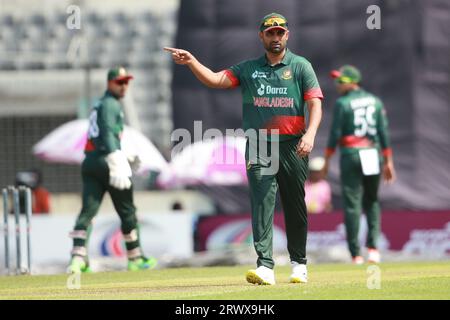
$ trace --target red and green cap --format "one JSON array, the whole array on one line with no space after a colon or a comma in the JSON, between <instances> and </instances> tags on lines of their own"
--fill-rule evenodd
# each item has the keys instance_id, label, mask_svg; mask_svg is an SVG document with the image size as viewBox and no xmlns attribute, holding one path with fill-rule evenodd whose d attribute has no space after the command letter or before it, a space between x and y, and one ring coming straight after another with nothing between
<instances>
[{"instance_id":1,"label":"red and green cap","mask_svg":"<svg viewBox=\"0 0 450 320\"><path fill-rule=\"evenodd\" d=\"M288 29L288 23L286 18L280 14L276 13L271 13L267 15L261 20L260 27L260 31L262 32L277 28L282 29L287 31Z\"/></svg>"},{"instance_id":2,"label":"red and green cap","mask_svg":"<svg viewBox=\"0 0 450 320\"><path fill-rule=\"evenodd\" d=\"M340 83L358 83L361 81L362 77L360 72L356 67L349 65L345 65L338 69L339 70L334 70L330 72L330 76Z\"/></svg>"},{"instance_id":3,"label":"red and green cap","mask_svg":"<svg viewBox=\"0 0 450 320\"><path fill-rule=\"evenodd\" d=\"M110 69L108 72L107 79L108 81L112 81L129 80L134 78L132 75L128 74L127 70L123 67L117 67Z\"/></svg>"}]
</instances>

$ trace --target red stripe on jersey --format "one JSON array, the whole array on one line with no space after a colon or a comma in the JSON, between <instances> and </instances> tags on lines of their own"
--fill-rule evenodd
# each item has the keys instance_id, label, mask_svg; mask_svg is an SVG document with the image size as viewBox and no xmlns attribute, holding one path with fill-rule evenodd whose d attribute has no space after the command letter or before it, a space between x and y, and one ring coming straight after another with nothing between
<instances>
[{"instance_id":1,"label":"red stripe on jersey","mask_svg":"<svg viewBox=\"0 0 450 320\"><path fill-rule=\"evenodd\" d=\"M372 141L365 137L359 137L351 135L347 136L345 136L340 139L340 145L346 147L369 147L373 146L373 145Z\"/></svg>"},{"instance_id":2,"label":"red stripe on jersey","mask_svg":"<svg viewBox=\"0 0 450 320\"><path fill-rule=\"evenodd\" d=\"M321 88L317 87L319 88L314 88L310 89L304 93L304 97L303 95L305 101L309 100L313 98L317 98L322 99L324 98L322 93Z\"/></svg>"},{"instance_id":3,"label":"red stripe on jersey","mask_svg":"<svg viewBox=\"0 0 450 320\"><path fill-rule=\"evenodd\" d=\"M300 116L274 116L263 128L268 130L268 133L275 134L272 130L278 130L278 134L283 135L297 135L301 134L305 127L304 117Z\"/></svg>"},{"instance_id":4,"label":"red stripe on jersey","mask_svg":"<svg viewBox=\"0 0 450 320\"><path fill-rule=\"evenodd\" d=\"M332 156L335 152L335 148L326 148L325 151L325 155L328 156Z\"/></svg>"},{"instance_id":5,"label":"red stripe on jersey","mask_svg":"<svg viewBox=\"0 0 450 320\"><path fill-rule=\"evenodd\" d=\"M90 151L94 151L95 150L95 146L92 140L90 139L88 139L85 146L85 151L90 152Z\"/></svg>"},{"instance_id":6,"label":"red stripe on jersey","mask_svg":"<svg viewBox=\"0 0 450 320\"><path fill-rule=\"evenodd\" d=\"M382 150L382 153L384 157L392 156L392 149L390 148L386 148Z\"/></svg>"},{"instance_id":7,"label":"red stripe on jersey","mask_svg":"<svg viewBox=\"0 0 450 320\"><path fill-rule=\"evenodd\" d=\"M239 86L240 82L239 80L234 74L231 70L227 69L228 70L224 70L224 72L227 77L232 83L232 88Z\"/></svg>"}]
</instances>

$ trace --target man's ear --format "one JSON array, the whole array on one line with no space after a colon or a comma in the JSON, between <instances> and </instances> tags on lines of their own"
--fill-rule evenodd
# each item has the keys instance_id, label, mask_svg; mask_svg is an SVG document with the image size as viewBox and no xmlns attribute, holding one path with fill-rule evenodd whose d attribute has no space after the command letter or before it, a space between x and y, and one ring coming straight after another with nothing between
<instances>
[{"instance_id":1,"label":"man's ear","mask_svg":"<svg viewBox=\"0 0 450 320\"><path fill-rule=\"evenodd\" d=\"M290 39L289 38L289 30L287 30L286 33L286 40Z\"/></svg>"},{"instance_id":2,"label":"man's ear","mask_svg":"<svg viewBox=\"0 0 450 320\"><path fill-rule=\"evenodd\" d=\"M262 42L263 40L263 33L261 30L259 33L259 37Z\"/></svg>"}]
</instances>

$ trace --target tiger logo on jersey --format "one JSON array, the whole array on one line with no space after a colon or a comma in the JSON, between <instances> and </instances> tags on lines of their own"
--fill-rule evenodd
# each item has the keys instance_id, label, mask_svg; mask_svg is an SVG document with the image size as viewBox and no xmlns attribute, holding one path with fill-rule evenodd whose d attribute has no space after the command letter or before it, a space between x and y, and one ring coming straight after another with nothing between
<instances>
[{"instance_id":1,"label":"tiger logo on jersey","mask_svg":"<svg viewBox=\"0 0 450 320\"><path fill-rule=\"evenodd\" d=\"M292 78L292 71L289 69L288 69L284 71L282 75L282 79L287 80L293 79Z\"/></svg>"}]
</instances>

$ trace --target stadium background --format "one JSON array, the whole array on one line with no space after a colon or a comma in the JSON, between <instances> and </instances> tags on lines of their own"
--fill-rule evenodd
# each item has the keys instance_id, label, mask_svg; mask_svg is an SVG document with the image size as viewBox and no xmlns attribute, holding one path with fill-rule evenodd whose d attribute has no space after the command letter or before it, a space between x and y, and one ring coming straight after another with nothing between
<instances>
[{"instance_id":1,"label":"stadium background","mask_svg":"<svg viewBox=\"0 0 450 320\"><path fill-rule=\"evenodd\" d=\"M79 166L45 163L31 155L31 147L48 132L69 120L86 117L90 106L104 92L106 70L115 65L126 65L135 76L125 107L128 124L142 131L169 161L171 148L170 133L177 128L192 130L193 120L203 120L203 128L240 128L241 100L239 91L218 91L202 87L187 69L172 65L169 55L162 51L162 46L175 46L190 50L205 64L215 70L224 69L235 63L261 54L261 47L257 37L257 25L264 14L275 11L285 14L289 21L291 32L289 48L312 61L325 95L323 120L313 155L321 155L325 147L335 93L328 75L330 70L346 63L354 64L362 70L364 86L382 98L388 113L398 179L395 185L381 188L381 201L384 210L423 211L431 210L445 214L441 224L432 227L440 229L447 222L450 208L450 128L450 4L444 0L423 1L415 0L371 0L357 1L327 0L239 1L235 0L131 1L88 1L22 0L14 1L0 0L0 143L2 150L0 160L0 186L14 184L16 172L33 168L42 169L45 187L52 193L53 209L48 219L65 219L61 224L68 227L79 210L81 185ZM192 214L193 226L199 215L237 215L250 212L246 186L223 187L197 186L174 190L155 190L152 177L135 177L137 206L143 215L168 215L173 201L181 201L187 214ZM367 7L373 3L381 7L381 30L366 29ZM338 161L334 159L330 174L335 209L341 209L339 183ZM66 26L69 5L77 5L81 10L81 30L69 30ZM101 210L115 219L110 202L106 201ZM108 239L112 231L108 229L105 233Z\"/></svg>"}]
</instances>

